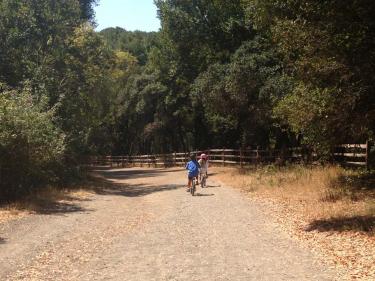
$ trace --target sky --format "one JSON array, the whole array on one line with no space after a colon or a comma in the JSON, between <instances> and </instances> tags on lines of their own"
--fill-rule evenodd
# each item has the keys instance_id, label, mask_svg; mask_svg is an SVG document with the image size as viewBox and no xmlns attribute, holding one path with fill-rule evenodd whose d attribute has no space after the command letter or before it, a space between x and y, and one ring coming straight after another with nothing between
<instances>
[{"instance_id":1,"label":"sky","mask_svg":"<svg viewBox=\"0 0 375 281\"><path fill-rule=\"evenodd\" d=\"M160 22L157 16L156 6L154 5L153 0L100 0L98 5L95 9L97 26L96 30L100 31L101 30L108 27L121 27L129 31L139 30L144 31L158 31L160 27Z\"/></svg>"}]
</instances>

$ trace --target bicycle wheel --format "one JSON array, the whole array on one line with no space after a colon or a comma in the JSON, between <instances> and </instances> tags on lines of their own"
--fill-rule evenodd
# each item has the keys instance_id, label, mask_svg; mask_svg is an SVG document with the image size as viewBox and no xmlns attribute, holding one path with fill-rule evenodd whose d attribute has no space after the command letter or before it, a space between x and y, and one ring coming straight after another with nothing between
<instances>
[{"instance_id":1,"label":"bicycle wheel","mask_svg":"<svg viewBox=\"0 0 375 281\"><path fill-rule=\"evenodd\" d=\"M201 188L204 188L206 185L206 178L204 175L201 179Z\"/></svg>"}]
</instances>

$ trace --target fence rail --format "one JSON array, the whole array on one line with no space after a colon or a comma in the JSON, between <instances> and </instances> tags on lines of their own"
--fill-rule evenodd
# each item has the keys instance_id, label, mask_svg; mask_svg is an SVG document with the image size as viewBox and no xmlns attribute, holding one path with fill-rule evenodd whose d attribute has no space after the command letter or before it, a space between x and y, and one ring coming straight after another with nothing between
<instances>
[{"instance_id":1,"label":"fence rail","mask_svg":"<svg viewBox=\"0 0 375 281\"><path fill-rule=\"evenodd\" d=\"M346 144L340 145L336 147L333 155L335 160L346 165L355 166L361 166L366 167L369 171L370 167L371 158L370 160L371 143L368 141L364 144Z\"/></svg>"},{"instance_id":2,"label":"fence rail","mask_svg":"<svg viewBox=\"0 0 375 281\"><path fill-rule=\"evenodd\" d=\"M223 166L244 166L271 163L282 163L286 161L291 162L312 162L319 156L313 151L303 147L292 148L276 150L248 149L211 149L203 151L209 155L210 163L217 164ZM156 167L184 166L188 159L189 153L183 152L177 153L148 155L108 156L91 157L90 164L95 165L103 165L123 167L135 166ZM370 150L371 146L369 142L365 144L345 144L337 146L332 153L333 159L337 162L346 165L364 167L370 168ZM202 151L192 151L197 154L202 153Z\"/></svg>"}]
</instances>

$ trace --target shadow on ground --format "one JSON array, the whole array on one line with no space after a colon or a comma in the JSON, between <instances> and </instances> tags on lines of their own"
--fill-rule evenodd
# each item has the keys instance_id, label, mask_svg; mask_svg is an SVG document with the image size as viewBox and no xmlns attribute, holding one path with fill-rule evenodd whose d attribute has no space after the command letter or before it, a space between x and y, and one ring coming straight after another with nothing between
<instances>
[{"instance_id":1,"label":"shadow on ground","mask_svg":"<svg viewBox=\"0 0 375 281\"><path fill-rule=\"evenodd\" d=\"M157 177L169 173L181 171L181 169L153 169L134 168L130 169L123 169L101 170L97 170L92 173L92 182L89 183L95 193L101 195L116 195L130 197L139 197L148 195L153 193L169 191L179 189L184 187L184 185L168 184L158 185L136 184L116 183L112 180L122 180L142 178Z\"/></svg>"},{"instance_id":2,"label":"shadow on ground","mask_svg":"<svg viewBox=\"0 0 375 281\"><path fill-rule=\"evenodd\" d=\"M208 194L200 193L196 193L195 196L200 197L205 197L214 196L214 194Z\"/></svg>"},{"instance_id":3,"label":"shadow on ground","mask_svg":"<svg viewBox=\"0 0 375 281\"><path fill-rule=\"evenodd\" d=\"M108 179L119 180L134 179L141 178L145 178L161 176L162 174L171 173L179 171L181 171L181 169L145 169L139 168L141 169L111 169L97 170L93 170L93 172L97 172L99 171L102 176Z\"/></svg>"},{"instance_id":4,"label":"shadow on ground","mask_svg":"<svg viewBox=\"0 0 375 281\"><path fill-rule=\"evenodd\" d=\"M58 201L53 201L43 200L43 202L38 203L37 207L33 210L38 214L51 215L61 215L78 212L88 212L91 211L83 207L77 203L73 201L62 202Z\"/></svg>"},{"instance_id":5,"label":"shadow on ground","mask_svg":"<svg viewBox=\"0 0 375 281\"><path fill-rule=\"evenodd\" d=\"M90 184L94 187L93 190L96 194L103 195L115 195L129 197L139 197L148 195L153 193L169 191L184 188L184 185L178 185L174 184L166 185L153 185L137 184L131 185L114 183L107 180L101 178Z\"/></svg>"},{"instance_id":6,"label":"shadow on ground","mask_svg":"<svg viewBox=\"0 0 375 281\"><path fill-rule=\"evenodd\" d=\"M185 187L182 185L171 184L167 185L146 185L142 184L134 185L121 184L112 182L112 180L119 180L140 178L155 177L171 172L181 171L181 169L120 169L111 169L107 167L101 167L93 172L89 180L82 186L81 184L79 187L99 195L113 195L131 197L136 197L145 196L154 193L174 190ZM50 215L63 215L78 212L90 212L93 211L82 206L83 201L89 201L94 200L90 197L83 197L72 195L68 192L56 189L50 190L47 189L27 197L15 202L19 209L27 210L37 214Z\"/></svg>"},{"instance_id":7,"label":"shadow on ground","mask_svg":"<svg viewBox=\"0 0 375 281\"><path fill-rule=\"evenodd\" d=\"M50 190L41 190L33 194L29 195L14 202L8 203L20 210L24 210L29 211L36 214L47 215L58 215L62 216L66 214L78 212L88 212L93 211L83 207L82 204L83 201L90 201L91 199L87 198L83 198L76 196L71 195L67 192L63 190L56 189ZM3 203L0 207L8 208L7 203Z\"/></svg>"},{"instance_id":8,"label":"shadow on ground","mask_svg":"<svg viewBox=\"0 0 375 281\"><path fill-rule=\"evenodd\" d=\"M340 179L342 183L347 185L353 189L354 190L358 190L375 191L375 171L369 171L367 172L359 173L359 174L351 176L342 176Z\"/></svg>"},{"instance_id":9,"label":"shadow on ground","mask_svg":"<svg viewBox=\"0 0 375 281\"><path fill-rule=\"evenodd\" d=\"M341 217L328 219L316 220L310 223L306 229L306 231L311 231L328 232L333 231L337 232L356 231L362 232L371 235L375 235L375 216L355 216L353 217Z\"/></svg>"},{"instance_id":10,"label":"shadow on ground","mask_svg":"<svg viewBox=\"0 0 375 281\"><path fill-rule=\"evenodd\" d=\"M347 192L354 201L358 201L367 198L375 198L375 171L365 172L349 176L347 175L340 176L338 179L338 186L344 187L347 191Z\"/></svg>"},{"instance_id":11,"label":"shadow on ground","mask_svg":"<svg viewBox=\"0 0 375 281\"><path fill-rule=\"evenodd\" d=\"M7 243L6 242L6 240L4 238L0 237L0 245L3 244Z\"/></svg>"},{"instance_id":12,"label":"shadow on ground","mask_svg":"<svg viewBox=\"0 0 375 281\"><path fill-rule=\"evenodd\" d=\"M340 200L347 199L358 202L362 201L373 200L375 199L375 172L372 171L368 172L362 172L360 171L349 175L345 174L341 175L334 179L330 181L326 195L321 198L322 201L333 202Z\"/></svg>"}]
</instances>

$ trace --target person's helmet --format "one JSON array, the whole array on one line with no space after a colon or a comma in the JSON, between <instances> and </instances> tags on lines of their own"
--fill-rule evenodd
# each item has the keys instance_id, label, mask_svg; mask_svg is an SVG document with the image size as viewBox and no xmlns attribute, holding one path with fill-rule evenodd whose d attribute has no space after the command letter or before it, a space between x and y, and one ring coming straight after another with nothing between
<instances>
[{"instance_id":1,"label":"person's helmet","mask_svg":"<svg viewBox=\"0 0 375 281\"><path fill-rule=\"evenodd\" d=\"M196 155L194 153L190 153L189 158L192 160L196 160Z\"/></svg>"},{"instance_id":2,"label":"person's helmet","mask_svg":"<svg viewBox=\"0 0 375 281\"><path fill-rule=\"evenodd\" d=\"M207 160L207 155L203 153L200 155L201 160L202 159Z\"/></svg>"}]
</instances>

